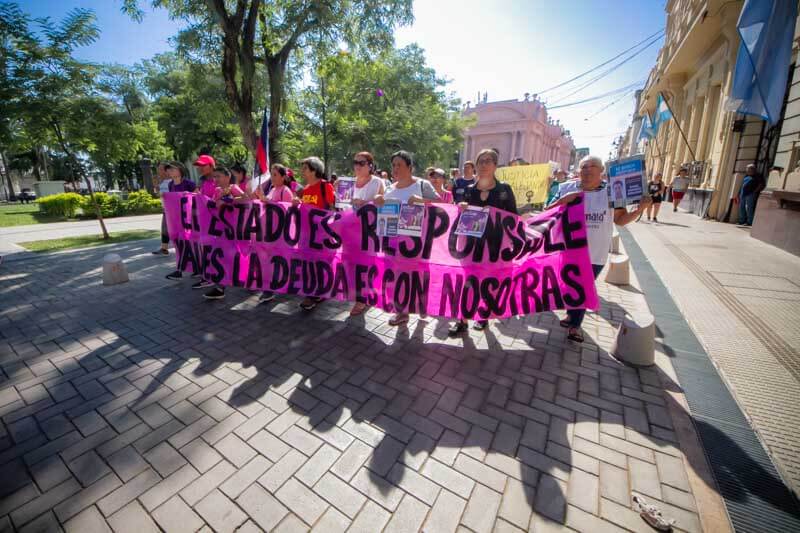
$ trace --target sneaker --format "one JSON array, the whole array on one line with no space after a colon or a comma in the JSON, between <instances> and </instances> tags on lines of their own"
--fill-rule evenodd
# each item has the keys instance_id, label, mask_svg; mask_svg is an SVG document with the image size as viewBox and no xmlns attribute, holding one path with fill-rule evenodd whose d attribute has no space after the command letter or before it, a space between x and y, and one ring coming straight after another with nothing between
<instances>
[{"instance_id":1,"label":"sneaker","mask_svg":"<svg viewBox=\"0 0 800 533\"><path fill-rule=\"evenodd\" d=\"M222 299L225 295L225 290L219 287L215 287L204 294L204 298L212 300Z\"/></svg>"},{"instance_id":2,"label":"sneaker","mask_svg":"<svg viewBox=\"0 0 800 533\"><path fill-rule=\"evenodd\" d=\"M161 249L151 252L151 254L156 255L169 255L169 251L165 249Z\"/></svg>"},{"instance_id":3,"label":"sneaker","mask_svg":"<svg viewBox=\"0 0 800 533\"><path fill-rule=\"evenodd\" d=\"M656 217L654 217L653 220L653 222L658 223L658 221Z\"/></svg>"},{"instance_id":4,"label":"sneaker","mask_svg":"<svg viewBox=\"0 0 800 533\"><path fill-rule=\"evenodd\" d=\"M201 279L201 280L197 282L192 285L192 289L202 289L214 286L212 282L207 280Z\"/></svg>"},{"instance_id":5,"label":"sneaker","mask_svg":"<svg viewBox=\"0 0 800 533\"><path fill-rule=\"evenodd\" d=\"M488 326L488 320L477 320L473 326L473 330L481 331L485 330Z\"/></svg>"},{"instance_id":6,"label":"sneaker","mask_svg":"<svg viewBox=\"0 0 800 533\"><path fill-rule=\"evenodd\" d=\"M259 295L258 302L259 304L273 301L275 299L275 295L273 292L269 291L264 291Z\"/></svg>"},{"instance_id":7,"label":"sneaker","mask_svg":"<svg viewBox=\"0 0 800 533\"><path fill-rule=\"evenodd\" d=\"M177 270L166 276L166 279L177 281L182 279L182 272Z\"/></svg>"},{"instance_id":8,"label":"sneaker","mask_svg":"<svg viewBox=\"0 0 800 533\"><path fill-rule=\"evenodd\" d=\"M448 336L452 337L456 337L461 333L467 330L468 326L466 322L458 321L448 329Z\"/></svg>"}]
</instances>

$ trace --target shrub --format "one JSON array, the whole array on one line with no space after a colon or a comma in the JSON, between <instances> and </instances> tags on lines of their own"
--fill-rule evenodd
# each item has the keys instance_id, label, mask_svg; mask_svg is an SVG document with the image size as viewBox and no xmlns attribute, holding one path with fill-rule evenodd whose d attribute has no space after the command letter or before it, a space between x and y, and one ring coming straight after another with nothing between
<instances>
[{"instance_id":1,"label":"shrub","mask_svg":"<svg viewBox=\"0 0 800 533\"><path fill-rule=\"evenodd\" d=\"M36 201L39 206L40 212L47 216L71 218L75 216L77 209L82 205L82 196L76 193L61 193L40 198L39 197Z\"/></svg>"},{"instance_id":2,"label":"shrub","mask_svg":"<svg viewBox=\"0 0 800 533\"><path fill-rule=\"evenodd\" d=\"M124 205L122 200L118 197L102 192L94 192L94 198L100 207L101 213L103 217L110 217L119 216L124 213ZM96 211L92 201L92 195L82 196L81 208L85 216L91 218L96 218Z\"/></svg>"},{"instance_id":3,"label":"shrub","mask_svg":"<svg viewBox=\"0 0 800 533\"><path fill-rule=\"evenodd\" d=\"M128 198L124 203L124 209L126 213L133 214L137 214L160 213L162 210L162 205L160 200L154 198L151 194L146 191L134 191L129 194Z\"/></svg>"}]
</instances>

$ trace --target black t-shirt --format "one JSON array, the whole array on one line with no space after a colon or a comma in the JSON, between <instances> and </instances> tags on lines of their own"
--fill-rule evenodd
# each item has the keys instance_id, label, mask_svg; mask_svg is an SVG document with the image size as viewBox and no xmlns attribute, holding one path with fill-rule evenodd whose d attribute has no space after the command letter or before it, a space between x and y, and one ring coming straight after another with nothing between
<instances>
[{"instance_id":1,"label":"black t-shirt","mask_svg":"<svg viewBox=\"0 0 800 533\"><path fill-rule=\"evenodd\" d=\"M464 201L472 206L485 207L493 207L507 211L514 214L518 214L515 197L511 186L503 182L497 181L495 187L489 190L489 195L485 201L481 199L481 191L477 189L477 183L468 187L464 194Z\"/></svg>"}]
</instances>

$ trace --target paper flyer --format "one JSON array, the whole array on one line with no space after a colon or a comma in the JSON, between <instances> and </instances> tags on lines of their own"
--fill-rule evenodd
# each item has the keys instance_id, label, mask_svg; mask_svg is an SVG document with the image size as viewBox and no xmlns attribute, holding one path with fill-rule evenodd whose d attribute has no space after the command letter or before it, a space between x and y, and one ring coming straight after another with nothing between
<instances>
[{"instance_id":1,"label":"paper flyer","mask_svg":"<svg viewBox=\"0 0 800 533\"><path fill-rule=\"evenodd\" d=\"M640 155L613 161L608 164L609 190L609 201L611 206L615 208L623 208L629 205L640 202L644 194L646 186L645 181L644 157Z\"/></svg>"},{"instance_id":2,"label":"paper flyer","mask_svg":"<svg viewBox=\"0 0 800 533\"><path fill-rule=\"evenodd\" d=\"M335 205L336 208L346 208L351 207L355 188L355 178L349 177L339 177L335 183L335 196L336 200Z\"/></svg>"},{"instance_id":3,"label":"paper flyer","mask_svg":"<svg viewBox=\"0 0 800 533\"><path fill-rule=\"evenodd\" d=\"M378 208L377 225L377 235L383 237L392 237L398 235L398 228L401 203L388 202Z\"/></svg>"},{"instance_id":4,"label":"paper flyer","mask_svg":"<svg viewBox=\"0 0 800 533\"><path fill-rule=\"evenodd\" d=\"M405 204L401 206L398 224L398 235L422 236L422 227L425 211L425 206L416 204Z\"/></svg>"},{"instance_id":5,"label":"paper flyer","mask_svg":"<svg viewBox=\"0 0 800 533\"><path fill-rule=\"evenodd\" d=\"M479 237L483 236L487 224L489 213L488 211L478 207L470 206L461 213L455 232L456 235Z\"/></svg>"}]
</instances>

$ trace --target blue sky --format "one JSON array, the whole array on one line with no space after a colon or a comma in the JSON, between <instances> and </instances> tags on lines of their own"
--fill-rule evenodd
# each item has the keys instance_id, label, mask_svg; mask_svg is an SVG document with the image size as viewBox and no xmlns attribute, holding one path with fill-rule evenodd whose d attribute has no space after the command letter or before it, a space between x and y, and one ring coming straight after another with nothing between
<instances>
[{"instance_id":1,"label":"blue sky","mask_svg":"<svg viewBox=\"0 0 800 533\"><path fill-rule=\"evenodd\" d=\"M488 92L489 101L522 98L525 92L535 93L572 77L610 58L663 27L665 21L664 0L512 0L487 2L483 0L416 0L414 4L415 24L397 29L395 37L399 47L416 42L425 49L428 62L441 76L451 80L447 88L465 101L475 101L478 92ZM91 8L96 12L102 35L96 43L78 51L77 56L91 61L130 64L170 49L169 38L176 33L179 23L169 20L165 10L149 10L149 0L141 0L140 5L148 11L141 25L120 12L121 0L24 0L19 4L29 13L58 20L75 7ZM552 111L551 115L570 129L578 146L589 146L593 152L605 158L615 137L625 130L633 110L633 98L632 94L596 116L588 117L615 99ZM659 42L605 78L563 102L573 101L603 93L646 78L658 52Z\"/></svg>"}]
</instances>

